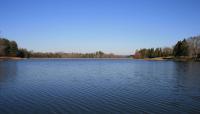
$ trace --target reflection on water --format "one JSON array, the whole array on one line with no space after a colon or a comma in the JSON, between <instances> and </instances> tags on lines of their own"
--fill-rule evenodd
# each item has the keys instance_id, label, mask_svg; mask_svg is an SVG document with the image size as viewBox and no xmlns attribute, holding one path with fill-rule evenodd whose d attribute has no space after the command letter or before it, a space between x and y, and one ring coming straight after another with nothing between
<instances>
[{"instance_id":1,"label":"reflection on water","mask_svg":"<svg viewBox=\"0 0 200 114\"><path fill-rule=\"evenodd\" d=\"M85 60L81 59L61 59L41 60L6 61L0 61L0 114L29 114L60 113L64 114L69 113L79 114L86 113L152 113L200 113L200 70L199 72L200 63L190 62L155 61L129 60L101 60L89 59Z\"/></svg>"},{"instance_id":2,"label":"reflection on water","mask_svg":"<svg viewBox=\"0 0 200 114\"><path fill-rule=\"evenodd\" d=\"M15 76L16 76L17 68L17 64L16 66L17 62L18 61L3 61L5 62L0 61L0 84L3 83L12 78Z\"/></svg>"}]
</instances>

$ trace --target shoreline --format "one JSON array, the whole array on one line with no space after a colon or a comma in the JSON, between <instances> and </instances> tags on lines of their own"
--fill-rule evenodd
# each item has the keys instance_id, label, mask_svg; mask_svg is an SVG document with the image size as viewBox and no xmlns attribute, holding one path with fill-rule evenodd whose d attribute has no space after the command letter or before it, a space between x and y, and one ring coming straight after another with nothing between
<instances>
[{"instance_id":1,"label":"shoreline","mask_svg":"<svg viewBox=\"0 0 200 114\"><path fill-rule=\"evenodd\" d=\"M157 57L153 58L142 58L138 59L134 58L133 59L137 60L141 60L154 61L165 61L174 60L174 58L172 57Z\"/></svg>"},{"instance_id":2,"label":"shoreline","mask_svg":"<svg viewBox=\"0 0 200 114\"><path fill-rule=\"evenodd\" d=\"M130 58L28 58L12 57L0 57L0 61L7 60L22 60L29 59L38 60L40 59L47 60L61 59L65 60L64 59L68 60L66 59L77 60L138 60L153 61L169 61L184 62L200 62L199 60L194 60L190 58L181 58L167 57L163 57L149 58L145 58L141 59L140 57L140 59Z\"/></svg>"},{"instance_id":3,"label":"shoreline","mask_svg":"<svg viewBox=\"0 0 200 114\"><path fill-rule=\"evenodd\" d=\"M132 58L27 58L13 57L0 57L0 60L17 60L30 59L134 59Z\"/></svg>"},{"instance_id":4,"label":"shoreline","mask_svg":"<svg viewBox=\"0 0 200 114\"><path fill-rule=\"evenodd\" d=\"M153 61L170 61L183 62L200 62L200 60L195 60L191 58L185 57L176 58L174 57L157 57L155 58L149 58L137 59L135 60L140 60Z\"/></svg>"},{"instance_id":5,"label":"shoreline","mask_svg":"<svg viewBox=\"0 0 200 114\"><path fill-rule=\"evenodd\" d=\"M0 60L21 60L26 58L14 57L0 57Z\"/></svg>"},{"instance_id":6,"label":"shoreline","mask_svg":"<svg viewBox=\"0 0 200 114\"><path fill-rule=\"evenodd\" d=\"M107 60L112 59L134 59L132 58L27 58L30 59L109 59Z\"/></svg>"}]
</instances>

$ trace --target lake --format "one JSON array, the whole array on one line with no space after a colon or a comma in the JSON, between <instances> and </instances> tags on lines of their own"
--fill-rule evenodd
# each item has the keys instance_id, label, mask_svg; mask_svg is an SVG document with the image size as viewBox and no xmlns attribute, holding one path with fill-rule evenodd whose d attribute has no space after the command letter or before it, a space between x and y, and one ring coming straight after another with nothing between
<instances>
[{"instance_id":1,"label":"lake","mask_svg":"<svg viewBox=\"0 0 200 114\"><path fill-rule=\"evenodd\" d=\"M84 114L82 113L91 114L131 114L135 113L146 114L156 113L157 114L162 113L171 114L186 113L194 114L200 113L200 62L184 62L162 61L149 61L125 59L115 59L111 60L107 59L28 59L26 60L22 60L16 61L12 60L6 61L0 61L0 114Z\"/></svg>"}]
</instances>

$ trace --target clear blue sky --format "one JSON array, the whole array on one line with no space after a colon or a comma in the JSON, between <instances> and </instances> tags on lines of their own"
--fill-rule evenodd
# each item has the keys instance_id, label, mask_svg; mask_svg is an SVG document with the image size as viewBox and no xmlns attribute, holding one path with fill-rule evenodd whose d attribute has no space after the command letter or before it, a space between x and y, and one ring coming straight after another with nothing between
<instances>
[{"instance_id":1,"label":"clear blue sky","mask_svg":"<svg viewBox=\"0 0 200 114\"><path fill-rule=\"evenodd\" d=\"M67 52L94 52L100 50L107 52L112 52L118 54L131 54L135 49L140 48L171 46L181 39L200 34L200 0L0 0L0 27L1 35L11 40L17 41L20 47L26 48L30 50L38 51Z\"/></svg>"}]
</instances>

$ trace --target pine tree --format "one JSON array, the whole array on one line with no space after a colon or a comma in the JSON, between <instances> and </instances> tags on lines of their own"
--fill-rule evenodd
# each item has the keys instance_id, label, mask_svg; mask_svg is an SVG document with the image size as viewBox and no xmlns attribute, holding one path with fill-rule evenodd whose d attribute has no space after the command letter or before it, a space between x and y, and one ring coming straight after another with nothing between
<instances>
[{"instance_id":1,"label":"pine tree","mask_svg":"<svg viewBox=\"0 0 200 114\"><path fill-rule=\"evenodd\" d=\"M16 57L17 56L18 48L17 43L14 41L12 41L8 44L10 44L9 52L9 56Z\"/></svg>"},{"instance_id":2,"label":"pine tree","mask_svg":"<svg viewBox=\"0 0 200 114\"><path fill-rule=\"evenodd\" d=\"M185 39L182 41L178 41L176 45L174 47L173 54L175 57L182 56L188 56L189 52L189 47L187 41Z\"/></svg>"}]
</instances>

